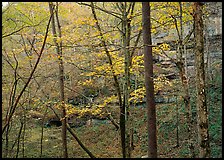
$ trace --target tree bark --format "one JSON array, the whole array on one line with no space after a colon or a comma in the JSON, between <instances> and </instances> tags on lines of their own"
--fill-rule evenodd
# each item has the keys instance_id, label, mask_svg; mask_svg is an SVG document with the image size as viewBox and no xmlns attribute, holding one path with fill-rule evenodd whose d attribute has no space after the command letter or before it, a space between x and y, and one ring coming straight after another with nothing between
<instances>
[{"instance_id":1,"label":"tree bark","mask_svg":"<svg viewBox=\"0 0 224 160\"><path fill-rule=\"evenodd\" d=\"M92 158L96 158L90 151L90 149L89 151L87 147L86 149L86 147L78 137L74 131L73 130L68 123L66 123L67 127L67 129L75 139L84 151ZM59 116L51 106L48 107L53 111L57 118L61 118Z\"/></svg>"},{"instance_id":2,"label":"tree bark","mask_svg":"<svg viewBox=\"0 0 224 160\"><path fill-rule=\"evenodd\" d=\"M190 100L189 86L188 79L186 72L187 71L185 66L184 63L183 54L184 56L184 46L183 33L182 14L182 4L183 3L179 2L180 12L180 31L178 28L178 24L176 18L173 17L175 24L176 29L179 39L178 47L177 62L175 63L179 71L180 79L181 77L181 82L183 86L183 98L186 111L185 115L186 119L188 134L188 147L190 152L190 156L193 158L195 158L195 152L193 140L193 132L194 134L193 128L193 124L191 107ZM190 38L191 32L190 32L188 37L185 37L186 43L187 41L186 39Z\"/></svg>"},{"instance_id":3,"label":"tree bark","mask_svg":"<svg viewBox=\"0 0 224 160\"><path fill-rule=\"evenodd\" d=\"M98 9L97 5L96 7L92 1L90 5L84 4L91 7L93 16L96 21L96 28L98 29L100 36L101 41L109 61L114 80L114 82L116 89L119 101L120 111L120 125L121 145L123 158L130 157L131 157L131 150L132 152L130 141L130 132L131 126L130 122L131 122L129 114L129 104L128 99L129 101L130 87L130 69L132 61L132 57L137 46L139 39L140 39L141 31L139 33L134 44L134 48L130 51L131 31L131 22L132 18L127 16L129 15L133 15L135 4L135 2L129 3L129 5L128 6L126 2L116 3L121 13L121 17L118 18L121 20L122 27L121 31L119 28L120 34L121 32L123 50L122 50L125 57L125 79L123 101L122 100L121 90L120 87L118 79L114 71L113 66L112 59L109 52L107 48L106 42L103 36L103 34L96 15L95 8ZM104 12L106 12L105 9Z\"/></svg>"},{"instance_id":4,"label":"tree bark","mask_svg":"<svg viewBox=\"0 0 224 160\"><path fill-rule=\"evenodd\" d=\"M62 142L63 156L64 158L68 158L67 146L67 142L66 137L67 137L66 120L66 113L65 106L64 85L64 69L62 57L62 42L58 43L56 40L56 38L59 37L60 39L61 37L61 32L60 25L58 17L58 3L55 10L56 16L56 22L55 21L54 16L52 18L52 31L54 38L54 42L56 46L56 51L58 55L59 71L59 80L60 94L60 98L62 109ZM54 15L54 10L54 6L52 2L49 2L50 13ZM57 35L56 28L56 23L57 22L58 34L58 36Z\"/></svg>"},{"instance_id":5,"label":"tree bark","mask_svg":"<svg viewBox=\"0 0 224 160\"><path fill-rule=\"evenodd\" d=\"M103 34L101 29L96 15L95 8L93 2L91 2L91 7L93 16L96 21L96 26L100 34L101 41L105 51L108 58L109 63L111 68L111 71L113 75L114 83L116 90L119 102L120 110L120 124L119 122L120 127L121 145L122 150L122 154L125 155L125 109L123 104L122 101L121 91L119 83L118 78L115 73L113 66L112 59L107 47L106 42L103 37Z\"/></svg>"},{"instance_id":6,"label":"tree bark","mask_svg":"<svg viewBox=\"0 0 224 160\"><path fill-rule=\"evenodd\" d=\"M43 142L44 130L44 126L45 122L44 124L45 120L47 114L48 106L46 106L46 108L42 121L41 130L41 134L40 147L40 158L42 158L43 148Z\"/></svg>"},{"instance_id":7,"label":"tree bark","mask_svg":"<svg viewBox=\"0 0 224 160\"><path fill-rule=\"evenodd\" d=\"M126 11L128 7L127 2L124 2L124 4L122 8L122 32L121 30L122 38L122 42L124 58L125 74L124 92L123 105L123 113L121 113L125 115L124 125L125 127L125 145L125 149L123 149L123 158L130 158L131 156L131 147L130 140L131 138L130 133L131 129L130 114L130 106L129 102L130 92L130 74L131 60L131 56L129 48L130 46L131 26L131 19L128 18L129 11L133 12L134 6L134 2L129 5L130 10L128 11Z\"/></svg>"},{"instance_id":8,"label":"tree bark","mask_svg":"<svg viewBox=\"0 0 224 160\"><path fill-rule=\"evenodd\" d=\"M199 2L194 2L193 7L194 12L195 34L195 44L196 42L195 50L196 80L197 100L196 104L198 117L197 118L198 135L199 149L199 158L209 158L210 156L209 136L208 127L208 114L206 101L205 82L205 78L204 57L204 47L203 26L203 18L202 20L203 13L202 11L203 7L201 3Z\"/></svg>"},{"instance_id":9,"label":"tree bark","mask_svg":"<svg viewBox=\"0 0 224 160\"><path fill-rule=\"evenodd\" d=\"M156 112L154 94L153 75L153 63L152 48L151 31L150 12L150 6L149 2L142 2L142 14L143 32L144 52L144 59L145 77L146 97L147 116L148 118L148 157L151 158L157 158L157 142L156 123Z\"/></svg>"},{"instance_id":10,"label":"tree bark","mask_svg":"<svg viewBox=\"0 0 224 160\"><path fill-rule=\"evenodd\" d=\"M24 124L23 120L21 120L21 124L20 129L18 134L17 145L16 157L14 158L18 158L20 147L20 142L23 126L24 128Z\"/></svg>"},{"instance_id":11,"label":"tree bark","mask_svg":"<svg viewBox=\"0 0 224 160\"><path fill-rule=\"evenodd\" d=\"M176 96L175 94L176 98L176 140L177 144L176 142L176 147L177 147L181 146L179 144L179 104L180 106L179 102L177 94Z\"/></svg>"}]
</instances>

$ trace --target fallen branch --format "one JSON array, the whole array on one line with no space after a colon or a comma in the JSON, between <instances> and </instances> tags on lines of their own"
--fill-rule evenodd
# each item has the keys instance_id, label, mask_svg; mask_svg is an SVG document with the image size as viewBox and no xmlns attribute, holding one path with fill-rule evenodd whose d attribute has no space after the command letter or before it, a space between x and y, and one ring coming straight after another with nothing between
<instances>
[{"instance_id":1,"label":"fallen branch","mask_svg":"<svg viewBox=\"0 0 224 160\"><path fill-rule=\"evenodd\" d=\"M70 126L68 123L66 123L67 129L75 139L84 151L92 158L97 158L88 150L89 149L85 147L85 146L78 137L74 131ZM56 117L60 119L60 117L59 116L51 106L48 106L54 113L56 116Z\"/></svg>"},{"instance_id":2,"label":"fallen branch","mask_svg":"<svg viewBox=\"0 0 224 160\"><path fill-rule=\"evenodd\" d=\"M106 110L106 111L108 115L108 117L111 122L116 128L117 131L119 128L120 128L118 123L116 122L107 109Z\"/></svg>"}]
</instances>

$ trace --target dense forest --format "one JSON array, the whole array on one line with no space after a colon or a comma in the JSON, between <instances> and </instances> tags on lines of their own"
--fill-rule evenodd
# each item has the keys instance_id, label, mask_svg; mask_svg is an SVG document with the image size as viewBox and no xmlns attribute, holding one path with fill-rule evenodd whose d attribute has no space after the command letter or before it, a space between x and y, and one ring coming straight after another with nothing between
<instances>
[{"instance_id":1,"label":"dense forest","mask_svg":"<svg viewBox=\"0 0 224 160\"><path fill-rule=\"evenodd\" d=\"M216 2L9 2L2 4L2 158L148 158L222 158L222 49L221 45L222 31L222 2Z\"/></svg>"}]
</instances>

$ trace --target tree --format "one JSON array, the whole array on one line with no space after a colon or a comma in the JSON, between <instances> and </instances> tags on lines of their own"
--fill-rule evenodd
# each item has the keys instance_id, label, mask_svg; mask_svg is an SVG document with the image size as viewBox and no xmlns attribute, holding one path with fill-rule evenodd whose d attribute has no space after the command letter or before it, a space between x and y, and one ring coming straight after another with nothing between
<instances>
[{"instance_id":1,"label":"tree","mask_svg":"<svg viewBox=\"0 0 224 160\"><path fill-rule=\"evenodd\" d=\"M181 2L179 2L180 20L180 29L178 29L178 24L176 18L173 17L176 29L178 36L179 43L178 44L178 53L177 55L178 59L176 63L176 65L179 71L179 73L183 87L183 94L184 104L186 109L186 113L185 114L188 127L188 143L191 156L193 159L195 156L195 148L193 142L193 120L191 115L192 115L190 100L189 84L187 74L187 65L185 68L184 63L184 57L183 59L184 51L184 46L187 45L183 43L188 41L187 38L191 36L192 32L189 33L189 36L188 34L184 40L183 35L183 7ZM185 58L186 60L187 56L187 54Z\"/></svg>"},{"instance_id":2,"label":"tree","mask_svg":"<svg viewBox=\"0 0 224 160\"><path fill-rule=\"evenodd\" d=\"M4 133L6 128L9 124L14 113L17 107L20 100L20 99L24 93L24 92L28 86L30 82L31 81L34 74L39 63L44 50L44 49L48 35L49 26L52 16L52 14L50 18L51 19L49 19L44 38L43 44L41 48L40 53L39 52L38 57L34 66L27 81L21 91L18 96L15 100L14 105L13 103L10 109L10 112L7 119L6 124L1 128L3 128L2 130L2 134Z\"/></svg>"},{"instance_id":3,"label":"tree","mask_svg":"<svg viewBox=\"0 0 224 160\"><path fill-rule=\"evenodd\" d=\"M152 48L151 31L150 12L150 6L149 2L142 2L142 18L143 32L144 52L144 57L145 77L146 97L147 116L148 118L148 157L153 158L157 158L157 144L156 125L156 112L154 96L154 92L153 75L153 63Z\"/></svg>"},{"instance_id":4,"label":"tree","mask_svg":"<svg viewBox=\"0 0 224 160\"><path fill-rule=\"evenodd\" d=\"M184 101L184 105L186 110L185 114L187 127L188 131L188 147L192 158L196 157L195 156L195 152L193 140L194 133L195 133L193 129L193 123L190 99L191 99L190 95L189 86L189 79L187 76L187 67L186 60L184 64L184 57L185 47L189 42L189 40L192 34L193 34L194 28L191 29L188 34L184 37L184 26L187 22L191 22L191 17L188 12L192 9L185 3L181 2L175 3L171 2L167 7L167 10L169 17L173 23L170 24L168 20L165 28L169 29L174 28L176 29L178 39L177 42L178 42L176 46L177 50L176 59L169 57L163 50L163 54L167 57L175 64L178 69L178 70L182 85L182 91L183 93L181 95ZM185 53L185 58L187 58L187 56ZM168 7L170 7L173 9L169 9Z\"/></svg>"},{"instance_id":5,"label":"tree","mask_svg":"<svg viewBox=\"0 0 224 160\"><path fill-rule=\"evenodd\" d=\"M58 42L57 43L57 38L61 38L61 31L58 14L58 2L55 7L52 2L49 2L49 7L51 15L53 15L55 11L56 23L54 17L54 15L52 18L52 31L54 38L54 42L56 47L56 51L58 55L59 70L60 94L60 100L62 108L62 144L63 154L64 158L68 158L67 145L67 141L66 139L67 135L66 130L67 132L66 125L66 116L65 103L64 86L64 67L62 57L62 41ZM56 26L57 25L58 30L58 34L57 36L56 30ZM56 7L55 9L53 8Z\"/></svg>"},{"instance_id":6,"label":"tree","mask_svg":"<svg viewBox=\"0 0 224 160\"><path fill-rule=\"evenodd\" d=\"M205 81L205 77L204 56L204 49L203 22L203 18L202 20L203 13L202 11L203 7L203 3L198 2L194 2L193 7L194 11L193 14L195 26L195 30L194 34L195 38L195 58L196 78L196 82L197 98L196 102L197 110L197 116L198 114L197 121L198 134L199 152L199 158L209 158L210 156L209 136L208 127L208 111L206 101Z\"/></svg>"},{"instance_id":7,"label":"tree","mask_svg":"<svg viewBox=\"0 0 224 160\"><path fill-rule=\"evenodd\" d=\"M38 54L37 59L34 64L34 66L29 66L31 67L31 71L25 81L24 77L19 74L18 69L20 59L16 56L19 53L23 50L23 44L21 45L22 49L17 49L19 50L13 49L13 54L15 64L14 66L13 61L10 60L10 57L5 48L4 50L6 55L3 56L5 61L7 62L12 69L14 73L14 80L11 92L9 97L9 105L7 110L6 113L4 126L2 128L2 135L5 134L6 138L6 149L5 156L7 157L8 146L9 138L8 136L10 131L8 127L12 128L12 122L15 117L19 117L21 121L21 126L19 130L19 134L18 137L12 146L11 151L12 151L17 141L17 148L16 157L18 157L19 148L22 131L23 128L23 136L25 133L25 129L26 119L25 121L26 115L26 111L24 106L23 105L25 102L24 97L26 94L27 88L29 91L29 87L31 86L32 79L34 79L34 75L36 71L43 54L44 48L45 50L46 41L48 36L48 32L52 15L51 15L48 22L43 40L43 43L39 52L35 51ZM5 37L5 42L7 42L8 38L16 37L15 33L11 33L11 34ZM23 137L23 156L24 154L24 135ZM21 85L21 81L25 84L21 86L22 88L17 87ZM18 110L19 114L17 113L20 116L16 116L16 110L17 112ZM19 88L20 90L18 95L16 95ZM17 45L13 45L17 47L21 44L20 43ZM21 107L18 106L22 105L22 110L21 112ZM31 54L34 52L30 50ZM14 52L14 51L18 51L18 53ZM22 38L22 33L21 36Z\"/></svg>"},{"instance_id":8,"label":"tree","mask_svg":"<svg viewBox=\"0 0 224 160\"><path fill-rule=\"evenodd\" d=\"M106 54L108 58L110 70L112 74L114 80L114 84L116 89L119 102L120 110L120 123L121 145L123 158L127 158L131 157L131 152L133 148L132 148L130 140L131 140L131 122L129 118L130 118L130 106L129 102L130 94L130 70L132 62L132 57L138 43L141 32L140 31L137 37L138 37L135 41L134 46L132 50L130 49L131 39L131 23L134 10L135 3L131 3L121 2L117 3L116 2L118 10L122 13L119 13L120 17L114 16L118 18L121 23L121 30L119 27L119 31L121 36L121 56L123 53L124 57L124 79L123 100L122 99L122 98L120 86L117 75L114 68L115 68L112 59L112 57L109 51L108 46L107 44L97 17L96 15L95 8L100 8L96 6L91 1L91 5L85 4L86 5L91 7L92 11L92 13L96 22L96 27L99 32L100 36L99 36L103 47ZM104 11L107 12L109 11Z\"/></svg>"}]
</instances>

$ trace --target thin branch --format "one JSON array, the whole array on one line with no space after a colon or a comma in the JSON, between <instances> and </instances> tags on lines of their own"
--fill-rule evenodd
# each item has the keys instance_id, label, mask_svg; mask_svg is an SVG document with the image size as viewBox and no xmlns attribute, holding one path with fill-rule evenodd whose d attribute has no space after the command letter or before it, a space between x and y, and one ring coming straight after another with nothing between
<instances>
[{"instance_id":1,"label":"thin branch","mask_svg":"<svg viewBox=\"0 0 224 160\"><path fill-rule=\"evenodd\" d=\"M135 4L135 2L130 2L128 8L127 13L129 13L132 7L132 4Z\"/></svg>"},{"instance_id":2,"label":"thin branch","mask_svg":"<svg viewBox=\"0 0 224 160\"><path fill-rule=\"evenodd\" d=\"M79 67L79 66L72 62L67 62L67 63L72 65L79 69L79 70L93 72L97 72L95 71L90 69L84 68ZM111 76L109 74L98 73L96 74L95 75L107 76Z\"/></svg>"},{"instance_id":3,"label":"thin branch","mask_svg":"<svg viewBox=\"0 0 224 160\"><path fill-rule=\"evenodd\" d=\"M77 91L70 88L66 86L64 87L67 88L69 90L79 94L80 95L81 95L85 98L91 103L92 103L92 102L91 98L86 97L85 95Z\"/></svg>"},{"instance_id":4,"label":"thin branch","mask_svg":"<svg viewBox=\"0 0 224 160\"><path fill-rule=\"evenodd\" d=\"M142 33L142 30L139 31L139 32L136 40L133 48L131 52L131 60L136 49L140 38Z\"/></svg>"},{"instance_id":5,"label":"thin branch","mask_svg":"<svg viewBox=\"0 0 224 160\"><path fill-rule=\"evenodd\" d=\"M116 128L117 131L120 127L119 125L112 116L110 112L106 109L106 114L107 112L108 117L111 122Z\"/></svg>"},{"instance_id":6,"label":"thin branch","mask_svg":"<svg viewBox=\"0 0 224 160\"><path fill-rule=\"evenodd\" d=\"M14 71L14 73L16 73L19 78L20 79L25 83L25 81L24 78L22 76L20 76L18 72L16 72L16 68L13 67L13 65L11 64L10 59L7 54L6 51L4 50L5 53L6 53L6 56L4 54L2 54L3 57L5 60ZM7 56L7 58L6 57ZM7 58L8 58L8 59Z\"/></svg>"},{"instance_id":7,"label":"thin branch","mask_svg":"<svg viewBox=\"0 0 224 160\"><path fill-rule=\"evenodd\" d=\"M38 24L33 25L23 26L19 29L8 34L4 35L2 35L2 38L5 38L14 34L21 31L22 30L26 28L39 26L44 20L45 22L45 20L44 18L42 22L41 20Z\"/></svg>"},{"instance_id":8,"label":"thin branch","mask_svg":"<svg viewBox=\"0 0 224 160\"><path fill-rule=\"evenodd\" d=\"M171 14L171 18L173 18L175 26L179 39L181 39L180 31L179 31L176 18L172 15Z\"/></svg>"},{"instance_id":9,"label":"thin branch","mask_svg":"<svg viewBox=\"0 0 224 160\"><path fill-rule=\"evenodd\" d=\"M122 12L122 10L121 5L120 7L118 2L116 2L116 5L120 12Z\"/></svg>"},{"instance_id":10,"label":"thin branch","mask_svg":"<svg viewBox=\"0 0 224 160\"><path fill-rule=\"evenodd\" d=\"M118 16L121 16L121 14L116 12L106 10L95 5L94 8L104 12L113 16L117 18L122 20L122 18ZM84 5L90 7L91 7L91 5L86 3L80 2L76 2L80 5Z\"/></svg>"},{"instance_id":11,"label":"thin branch","mask_svg":"<svg viewBox=\"0 0 224 160\"><path fill-rule=\"evenodd\" d=\"M40 53L35 65L26 83L20 93L16 100L14 105L13 106L12 113L10 114L6 124L5 125L2 130L2 134L3 134L6 128L9 124L13 115L18 104L20 99L21 98L23 94L30 82L37 67L40 61L40 59L43 53L46 42L48 36L48 32L50 24L53 14L52 14L49 19L47 26L45 35L42 47L40 51Z\"/></svg>"},{"instance_id":12,"label":"thin branch","mask_svg":"<svg viewBox=\"0 0 224 160\"><path fill-rule=\"evenodd\" d=\"M66 123L66 127L67 129L76 140L85 152L92 158L96 158L85 146L78 137L74 131L70 126L69 123ZM54 113L59 120L60 118L60 117L51 106L48 106Z\"/></svg>"},{"instance_id":13,"label":"thin branch","mask_svg":"<svg viewBox=\"0 0 224 160\"><path fill-rule=\"evenodd\" d=\"M134 12L135 2L130 3L132 4L131 7L131 13L130 20L132 18L134 17L132 17ZM129 12L128 11L128 13L129 13Z\"/></svg>"},{"instance_id":14,"label":"thin branch","mask_svg":"<svg viewBox=\"0 0 224 160\"><path fill-rule=\"evenodd\" d=\"M95 9L92 1L91 4L92 13L96 22L96 24L97 28L100 33L100 38L103 45L105 51L108 58L111 69L111 71L113 75L114 80L114 84L116 88L119 100L119 105L121 106L122 104L121 93L119 84L118 79L116 75L114 70L111 56L109 52L104 38L103 39L102 31L99 24L96 14Z\"/></svg>"},{"instance_id":15,"label":"thin branch","mask_svg":"<svg viewBox=\"0 0 224 160\"><path fill-rule=\"evenodd\" d=\"M194 24L193 27L191 31L189 31L189 32L186 36L183 41L183 45L186 45L189 40L191 36L194 32L195 28Z\"/></svg>"}]
</instances>

